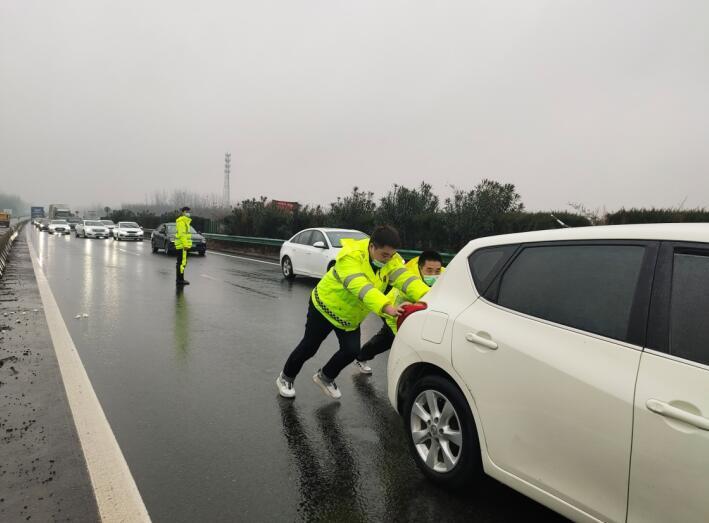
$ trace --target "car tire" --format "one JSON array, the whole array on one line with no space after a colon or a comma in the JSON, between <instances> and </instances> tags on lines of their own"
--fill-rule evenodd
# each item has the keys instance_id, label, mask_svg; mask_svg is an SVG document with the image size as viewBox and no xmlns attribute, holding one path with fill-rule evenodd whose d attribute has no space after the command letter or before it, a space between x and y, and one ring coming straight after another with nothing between
<instances>
[{"instance_id":1,"label":"car tire","mask_svg":"<svg viewBox=\"0 0 709 523\"><path fill-rule=\"evenodd\" d=\"M293 280L295 277L292 261L288 256L284 256L281 263L282 272L285 279L289 280Z\"/></svg>"},{"instance_id":2,"label":"car tire","mask_svg":"<svg viewBox=\"0 0 709 523\"><path fill-rule=\"evenodd\" d=\"M199 256L203 256L202 257L206 255L206 251L199 251Z\"/></svg>"},{"instance_id":3,"label":"car tire","mask_svg":"<svg viewBox=\"0 0 709 523\"><path fill-rule=\"evenodd\" d=\"M444 487L452 489L460 489L480 479L484 475L482 466L480 446L474 420L466 399L457 387L446 378L436 375L429 375L421 378L414 384L404 404L403 417L410 452L418 467L427 478ZM426 422L419 414L421 410L431 418ZM448 411L448 419L434 415ZM450 433L456 434L455 438L446 435L445 428ZM434 403L432 414L431 400ZM446 453L450 460L445 460ZM434 455L430 454L434 447ZM442 442L447 448L447 454Z\"/></svg>"}]
</instances>

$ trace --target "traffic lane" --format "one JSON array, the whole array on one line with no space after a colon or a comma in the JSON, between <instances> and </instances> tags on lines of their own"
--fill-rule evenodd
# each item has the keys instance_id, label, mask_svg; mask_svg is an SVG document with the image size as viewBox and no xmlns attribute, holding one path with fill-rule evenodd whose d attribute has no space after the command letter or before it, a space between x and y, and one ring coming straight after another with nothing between
<instances>
[{"instance_id":1,"label":"traffic lane","mask_svg":"<svg viewBox=\"0 0 709 523\"><path fill-rule=\"evenodd\" d=\"M308 298L315 280L299 278L290 283L281 277L278 266L222 256L190 257L186 277L194 283L179 293L174 287L174 258L150 253L149 243L126 244L110 241L68 239L35 235L42 248L44 266L85 365L150 512L156 521L263 519L421 520L439 516L451 520L503 521L524 517L557 518L542 507L490 479L477 489L474 497L456 495L440 490L422 478L409 458L402 422L386 400L386 356L373 361L374 377L362 377L349 367L338 380L344 396L340 405L327 400L309 378L337 348L332 336L296 381L297 399L291 403L278 397L273 382L285 359L302 335ZM374 334L381 324L372 317L363 326L363 340ZM75 314L87 311L89 318L74 320Z\"/></svg>"}]
</instances>

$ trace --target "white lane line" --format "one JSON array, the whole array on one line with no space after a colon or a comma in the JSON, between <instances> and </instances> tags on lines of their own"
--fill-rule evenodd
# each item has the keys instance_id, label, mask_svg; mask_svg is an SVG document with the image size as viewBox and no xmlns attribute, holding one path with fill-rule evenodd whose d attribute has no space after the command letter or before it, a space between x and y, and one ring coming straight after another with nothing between
<instances>
[{"instance_id":1,"label":"white lane line","mask_svg":"<svg viewBox=\"0 0 709 523\"><path fill-rule=\"evenodd\" d=\"M34 271L37 281L51 337L53 343L72 415L87 465L101 519L105 522L150 522L149 515L117 441L84 368L77 350L65 324L47 279L40 266L28 232L27 238Z\"/></svg>"},{"instance_id":2,"label":"white lane line","mask_svg":"<svg viewBox=\"0 0 709 523\"><path fill-rule=\"evenodd\" d=\"M245 257L228 254L213 251L209 251L209 254L212 255L214 254L224 256L255 262L260 263L278 266L280 266L280 264L275 262L272 262L261 260Z\"/></svg>"}]
</instances>

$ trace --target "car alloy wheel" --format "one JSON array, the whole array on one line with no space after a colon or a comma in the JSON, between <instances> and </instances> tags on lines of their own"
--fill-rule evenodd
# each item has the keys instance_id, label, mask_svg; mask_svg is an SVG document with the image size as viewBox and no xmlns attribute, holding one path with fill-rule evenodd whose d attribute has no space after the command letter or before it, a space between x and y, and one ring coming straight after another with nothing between
<instances>
[{"instance_id":1,"label":"car alloy wheel","mask_svg":"<svg viewBox=\"0 0 709 523\"><path fill-rule=\"evenodd\" d=\"M409 427L416 450L423 463L434 472L445 473L452 471L459 462L463 447L463 434L459 416L452 402L440 392L435 390L424 390L415 399L411 410Z\"/></svg>"},{"instance_id":2,"label":"car alloy wheel","mask_svg":"<svg viewBox=\"0 0 709 523\"><path fill-rule=\"evenodd\" d=\"M289 257L285 256L282 261L282 270L283 276L287 279L293 279L295 276L292 263Z\"/></svg>"}]
</instances>

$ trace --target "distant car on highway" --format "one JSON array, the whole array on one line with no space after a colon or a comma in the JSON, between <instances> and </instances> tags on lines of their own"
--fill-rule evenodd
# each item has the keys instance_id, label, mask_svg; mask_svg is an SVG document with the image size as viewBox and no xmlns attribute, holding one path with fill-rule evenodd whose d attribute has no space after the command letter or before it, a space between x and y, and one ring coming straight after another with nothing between
<instances>
[{"instance_id":1,"label":"distant car on highway","mask_svg":"<svg viewBox=\"0 0 709 523\"><path fill-rule=\"evenodd\" d=\"M136 222L119 222L113 230L113 239L119 241L124 240L143 241L143 229Z\"/></svg>"},{"instance_id":2,"label":"distant car on highway","mask_svg":"<svg viewBox=\"0 0 709 523\"><path fill-rule=\"evenodd\" d=\"M46 218L43 218L39 220L37 227L41 232L46 231L48 231L50 220Z\"/></svg>"},{"instance_id":3,"label":"distant car on highway","mask_svg":"<svg viewBox=\"0 0 709 523\"><path fill-rule=\"evenodd\" d=\"M106 239L109 237L109 233L108 229L102 221L96 220L83 220L82 223L76 225L75 230L75 235L78 239L80 237L87 238L102 238Z\"/></svg>"},{"instance_id":4,"label":"distant car on highway","mask_svg":"<svg viewBox=\"0 0 709 523\"><path fill-rule=\"evenodd\" d=\"M109 232L109 236L113 236L113 230L115 229L116 225L112 220L98 220L101 221L108 230Z\"/></svg>"},{"instance_id":5,"label":"distant car on highway","mask_svg":"<svg viewBox=\"0 0 709 523\"><path fill-rule=\"evenodd\" d=\"M705 522L709 520L709 326L709 223L585 227L487 237L472 241L459 252L425 298L426 308L399 319L400 327L388 359L388 397L403 418L410 452L424 474L441 485L466 488L475 496L474 481L485 473L575 521Z\"/></svg>"},{"instance_id":6,"label":"distant car on highway","mask_svg":"<svg viewBox=\"0 0 709 523\"><path fill-rule=\"evenodd\" d=\"M367 234L357 230L326 228L313 228L299 232L290 239L284 242L280 250L280 259L283 276L288 279L293 279L297 275L302 275L320 278L334 265L337 255L342 247L341 240L345 238L358 239L368 238Z\"/></svg>"},{"instance_id":7,"label":"distant car on highway","mask_svg":"<svg viewBox=\"0 0 709 523\"><path fill-rule=\"evenodd\" d=\"M151 242L152 252L156 253L160 250L164 250L166 254L175 254L175 249L174 242L176 230L176 222L160 224L151 234ZM192 242L192 247L189 252L196 252L201 256L205 255L207 248L206 238L199 233L192 227L190 227Z\"/></svg>"},{"instance_id":8,"label":"distant car on highway","mask_svg":"<svg viewBox=\"0 0 709 523\"><path fill-rule=\"evenodd\" d=\"M47 230L49 234L54 234L69 235L71 231L69 223L64 219L59 219L55 220L51 220L47 226Z\"/></svg>"}]
</instances>

